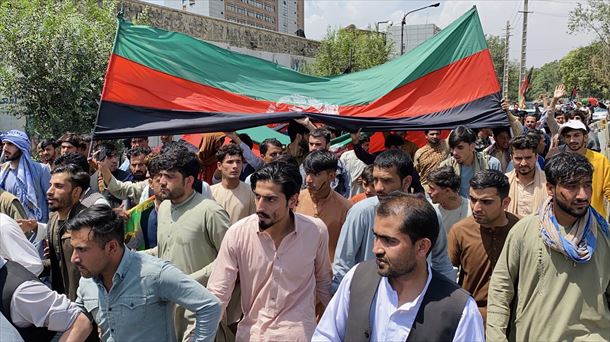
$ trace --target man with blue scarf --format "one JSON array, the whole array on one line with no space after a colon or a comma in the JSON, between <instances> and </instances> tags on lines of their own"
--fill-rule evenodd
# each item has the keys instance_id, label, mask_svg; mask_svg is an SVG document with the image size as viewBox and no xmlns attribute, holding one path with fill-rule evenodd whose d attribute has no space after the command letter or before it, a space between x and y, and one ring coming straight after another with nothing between
<instances>
[{"instance_id":1,"label":"man with blue scarf","mask_svg":"<svg viewBox=\"0 0 610 342\"><path fill-rule=\"evenodd\" d=\"M46 199L46 193L49 187L50 177L50 173L48 169L32 159L31 152L31 143L26 133L18 130L10 130L2 135L1 138L3 144L2 159L7 161L0 167L0 187L11 193L18 198L25 210L28 217L44 223L48 222L48 205Z\"/></svg>"},{"instance_id":2,"label":"man with blue scarf","mask_svg":"<svg viewBox=\"0 0 610 342\"><path fill-rule=\"evenodd\" d=\"M545 165L546 186L549 197L537 212L526 216L511 228L492 275L488 294L487 341L541 341L610 340L610 235L607 222L591 205L593 168L584 155L563 152L552 157Z\"/></svg>"}]
</instances>

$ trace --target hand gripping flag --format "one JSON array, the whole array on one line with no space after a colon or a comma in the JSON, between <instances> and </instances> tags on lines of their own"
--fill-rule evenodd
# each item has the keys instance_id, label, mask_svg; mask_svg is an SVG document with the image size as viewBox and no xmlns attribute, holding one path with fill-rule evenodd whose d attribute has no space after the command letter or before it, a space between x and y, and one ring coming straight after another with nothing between
<instances>
[{"instance_id":1,"label":"hand gripping flag","mask_svg":"<svg viewBox=\"0 0 610 342\"><path fill-rule=\"evenodd\" d=\"M258 58L233 52L184 34L133 24L121 19L105 79L95 132L97 138L115 138L137 135L152 135L236 130L306 116L346 130L397 130L448 129L464 123L472 127L507 126L508 121L500 106L500 89L476 9L473 7L449 26L408 53L381 65L362 71L331 77L312 77Z\"/></svg>"},{"instance_id":2,"label":"hand gripping flag","mask_svg":"<svg viewBox=\"0 0 610 342\"><path fill-rule=\"evenodd\" d=\"M145 249L145 245L144 236L142 229L141 223L142 215L145 211L151 208L154 204L155 195L153 195L147 199L143 202L139 204L127 211L128 218L125 224L125 244L130 248L136 250L141 250Z\"/></svg>"}]
</instances>

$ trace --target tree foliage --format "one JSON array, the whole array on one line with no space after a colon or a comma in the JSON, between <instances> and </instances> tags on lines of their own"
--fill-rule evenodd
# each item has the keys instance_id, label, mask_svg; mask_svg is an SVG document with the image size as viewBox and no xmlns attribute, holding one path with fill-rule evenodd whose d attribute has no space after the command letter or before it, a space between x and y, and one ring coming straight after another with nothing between
<instances>
[{"instance_id":1,"label":"tree foliage","mask_svg":"<svg viewBox=\"0 0 610 342\"><path fill-rule=\"evenodd\" d=\"M332 76L341 74L347 72L354 72L367 69L377 65L383 64L387 61L392 48L391 41L387 39L384 34L378 32L367 30L360 30L352 27L336 30L329 30L325 38L321 41L319 50L313 63L309 67L308 73L318 76Z\"/></svg>"},{"instance_id":2,"label":"tree foliage","mask_svg":"<svg viewBox=\"0 0 610 342\"><path fill-rule=\"evenodd\" d=\"M567 86L577 87L581 93L591 92L587 95L610 97L610 2L607 0L587 0L586 5L579 3L576 6L570 13L568 28L571 33L579 32L594 33L597 39L590 45L586 47L574 50L563 59L568 58L566 61L562 61L562 72L567 72L566 79ZM570 71L569 66L579 67ZM577 60L577 58L586 58L583 60Z\"/></svg>"},{"instance_id":3,"label":"tree foliage","mask_svg":"<svg viewBox=\"0 0 610 342\"><path fill-rule=\"evenodd\" d=\"M530 98L536 98L542 94L546 94L548 98L552 98L555 87L559 84L563 82L560 70L560 63L558 60L544 64L542 67L534 69L532 76L531 84L529 92Z\"/></svg>"},{"instance_id":4,"label":"tree foliage","mask_svg":"<svg viewBox=\"0 0 610 342\"><path fill-rule=\"evenodd\" d=\"M83 0L79 1L61 0L48 1L44 0L13 0L0 2L0 62L0 92L19 98L19 105L12 107L12 114L19 116L26 116L29 133L38 136L58 136L67 131L82 132L90 132L93 128L104 76L116 27L116 3L112 1Z\"/></svg>"},{"instance_id":5,"label":"tree foliage","mask_svg":"<svg viewBox=\"0 0 610 342\"><path fill-rule=\"evenodd\" d=\"M603 75L599 75L593 64L599 58L604 56L599 53L603 49L598 41L596 43L570 51L560 62L560 71L562 75L563 81L568 89L576 88L579 94L585 96L589 96L605 98L610 97L610 83L603 81Z\"/></svg>"}]
</instances>

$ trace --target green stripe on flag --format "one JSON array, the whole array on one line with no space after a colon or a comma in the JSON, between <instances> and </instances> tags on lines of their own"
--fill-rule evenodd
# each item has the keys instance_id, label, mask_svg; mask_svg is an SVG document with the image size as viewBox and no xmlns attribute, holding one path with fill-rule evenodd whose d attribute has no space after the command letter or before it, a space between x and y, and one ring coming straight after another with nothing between
<instances>
[{"instance_id":1,"label":"green stripe on flag","mask_svg":"<svg viewBox=\"0 0 610 342\"><path fill-rule=\"evenodd\" d=\"M287 103L295 103L294 95L298 94L301 99L314 99L325 104L345 106L368 104L380 98L393 90L443 67L487 48L476 8L473 8L439 33L405 55L373 68L355 73L331 77L315 77L302 74L268 61L230 51L180 33L170 32L150 27L134 25L121 19L113 53L151 68L180 78L260 100Z\"/></svg>"}]
</instances>

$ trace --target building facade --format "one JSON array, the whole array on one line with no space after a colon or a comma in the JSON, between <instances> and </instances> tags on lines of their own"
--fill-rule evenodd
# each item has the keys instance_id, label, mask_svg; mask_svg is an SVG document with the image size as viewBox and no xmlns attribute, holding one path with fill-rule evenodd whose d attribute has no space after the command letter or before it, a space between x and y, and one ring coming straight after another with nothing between
<instances>
[{"instance_id":1,"label":"building facade","mask_svg":"<svg viewBox=\"0 0 610 342\"><path fill-rule=\"evenodd\" d=\"M404 45L404 53L407 53L442 30L434 24L419 24L417 25L404 25L404 32L403 43ZM389 26L386 34L388 39L393 42L393 47L391 57L395 57L400 55L401 47L401 25Z\"/></svg>"},{"instance_id":2,"label":"building facade","mask_svg":"<svg viewBox=\"0 0 610 342\"><path fill-rule=\"evenodd\" d=\"M297 35L297 31L304 32L304 0L145 0L146 2L171 8L185 11L190 13L218 18L238 23L288 34Z\"/></svg>"}]
</instances>

